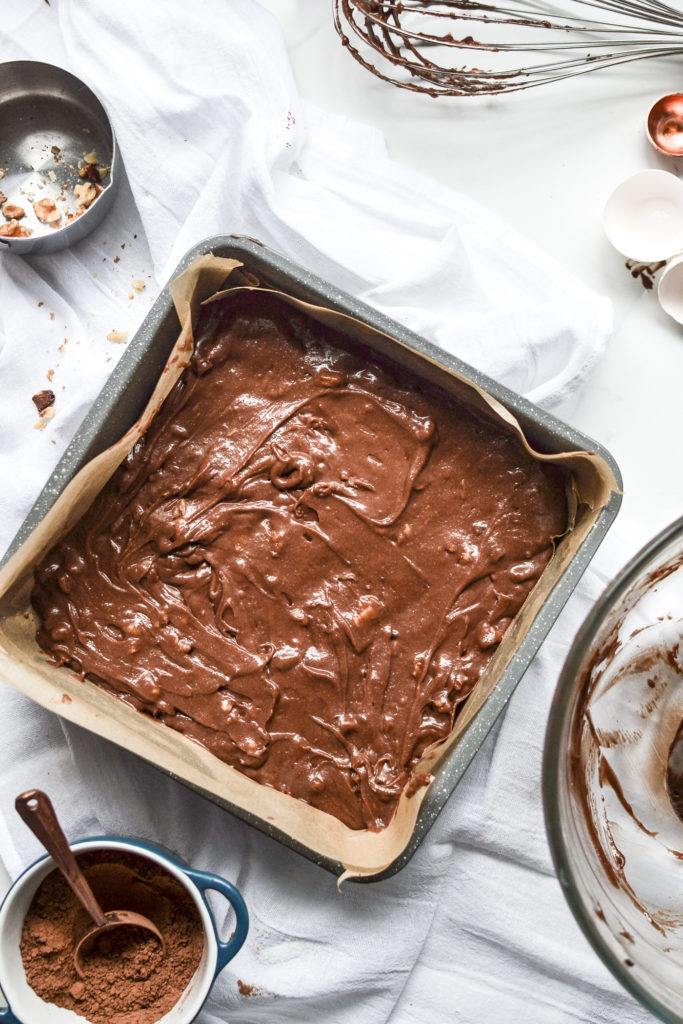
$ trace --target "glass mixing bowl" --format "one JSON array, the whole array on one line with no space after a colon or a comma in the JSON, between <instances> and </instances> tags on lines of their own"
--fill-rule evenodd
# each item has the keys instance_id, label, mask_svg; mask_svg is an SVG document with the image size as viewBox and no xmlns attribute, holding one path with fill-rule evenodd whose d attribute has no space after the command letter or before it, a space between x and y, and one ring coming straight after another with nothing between
<instances>
[{"instance_id":1,"label":"glass mixing bowl","mask_svg":"<svg viewBox=\"0 0 683 1024\"><path fill-rule=\"evenodd\" d=\"M577 635L563 669L552 704L544 751L544 803L549 841L559 880L573 913L593 947L620 982L650 1010L666 1022L683 1023L683 820L683 654L683 522L681 518L655 538L625 567L596 604Z\"/></svg>"}]
</instances>

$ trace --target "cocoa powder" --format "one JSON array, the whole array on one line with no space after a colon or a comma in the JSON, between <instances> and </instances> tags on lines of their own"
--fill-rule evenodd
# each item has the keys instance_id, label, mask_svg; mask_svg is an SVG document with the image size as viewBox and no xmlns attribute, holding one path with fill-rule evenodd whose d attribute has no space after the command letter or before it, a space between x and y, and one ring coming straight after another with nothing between
<instances>
[{"instance_id":1,"label":"cocoa powder","mask_svg":"<svg viewBox=\"0 0 683 1024\"><path fill-rule=\"evenodd\" d=\"M127 927L103 933L82 959L83 979L79 978L74 965L74 952L77 942L92 923L58 870L51 872L39 886L25 919L20 946L27 982L44 1001L72 1010L94 1024L153 1024L176 1004L200 963L204 946L203 926L194 903L181 883L157 864L141 856L108 850L95 850L76 856L103 910L133 910L153 920L165 939L164 949L150 932Z\"/></svg>"}]
</instances>

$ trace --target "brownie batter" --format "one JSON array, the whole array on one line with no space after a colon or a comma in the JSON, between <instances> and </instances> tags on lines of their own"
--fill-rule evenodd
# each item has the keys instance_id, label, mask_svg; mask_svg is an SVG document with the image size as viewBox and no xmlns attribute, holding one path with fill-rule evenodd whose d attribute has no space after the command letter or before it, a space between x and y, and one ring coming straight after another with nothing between
<instances>
[{"instance_id":1,"label":"brownie batter","mask_svg":"<svg viewBox=\"0 0 683 1024\"><path fill-rule=\"evenodd\" d=\"M337 816L351 828L378 830L387 825L415 764L429 745L448 736L457 713L550 558L555 538L568 526L565 486L558 472L534 460L504 425L476 414L393 364L380 366L370 353L270 295L246 292L204 306L197 329L194 356L152 424L82 520L37 568L33 604L41 619L38 642L59 664L67 664L135 707L204 746L245 774Z\"/></svg>"}]
</instances>

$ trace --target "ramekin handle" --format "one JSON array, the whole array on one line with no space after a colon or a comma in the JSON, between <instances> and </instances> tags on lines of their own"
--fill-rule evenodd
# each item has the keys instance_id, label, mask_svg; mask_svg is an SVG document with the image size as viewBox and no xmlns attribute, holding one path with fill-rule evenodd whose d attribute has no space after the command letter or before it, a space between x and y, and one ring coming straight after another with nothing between
<instances>
[{"instance_id":1,"label":"ramekin handle","mask_svg":"<svg viewBox=\"0 0 683 1024\"><path fill-rule=\"evenodd\" d=\"M228 942L220 942L216 931L216 937L218 950L216 971L213 977L216 977L241 948L247 936L249 925L249 918L247 908L243 898L234 885L220 876L183 867L184 872L200 890L211 915L215 931L216 928L212 913L205 896L206 890L213 890L223 895L231 905L234 911L236 919L236 924L234 932Z\"/></svg>"},{"instance_id":2,"label":"ramekin handle","mask_svg":"<svg viewBox=\"0 0 683 1024\"><path fill-rule=\"evenodd\" d=\"M0 1006L0 1020L1 1024L23 1024L12 1012L8 1004L7 1006ZM0 988L0 998L2 998L2 991Z\"/></svg>"}]
</instances>

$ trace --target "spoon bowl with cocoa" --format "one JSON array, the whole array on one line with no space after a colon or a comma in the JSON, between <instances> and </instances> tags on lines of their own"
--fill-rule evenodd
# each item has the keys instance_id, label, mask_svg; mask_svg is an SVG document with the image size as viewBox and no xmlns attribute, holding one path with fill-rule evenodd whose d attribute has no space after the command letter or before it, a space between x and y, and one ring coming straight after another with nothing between
<instances>
[{"instance_id":1,"label":"spoon bowl with cocoa","mask_svg":"<svg viewBox=\"0 0 683 1024\"><path fill-rule=\"evenodd\" d=\"M79 977L84 977L83 964L84 958L102 934L120 928L135 929L153 934L164 949L164 938L155 924L148 918L136 912L123 910L114 910L104 913L78 864L60 825L50 799L43 791L35 789L19 795L15 802L16 809L22 819L44 846L62 873L69 886L94 922L79 939L74 952L74 966Z\"/></svg>"}]
</instances>

